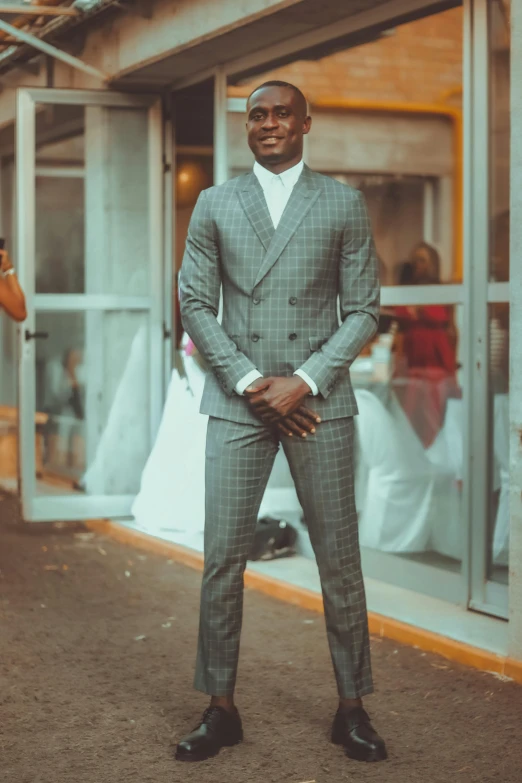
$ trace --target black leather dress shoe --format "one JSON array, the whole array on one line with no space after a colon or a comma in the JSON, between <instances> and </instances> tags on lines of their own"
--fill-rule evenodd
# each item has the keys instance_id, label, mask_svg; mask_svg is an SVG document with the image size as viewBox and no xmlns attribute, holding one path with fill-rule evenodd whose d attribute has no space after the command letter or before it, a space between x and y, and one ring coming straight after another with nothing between
<instances>
[{"instance_id":1,"label":"black leather dress shoe","mask_svg":"<svg viewBox=\"0 0 522 783\"><path fill-rule=\"evenodd\" d=\"M339 708L335 717L332 730L332 742L339 745L343 745L349 758L366 762L381 761L387 759L387 753L384 741L379 736L372 727L369 716L362 707L357 707L351 710L346 711Z\"/></svg>"},{"instance_id":2,"label":"black leather dress shoe","mask_svg":"<svg viewBox=\"0 0 522 783\"><path fill-rule=\"evenodd\" d=\"M216 755L222 747L235 745L243 740L243 734L241 720L237 708L232 713L219 706L210 706L205 710L201 723L188 735L179 742L176 749L175 758L181 761L201 761Z\"/></svg>"}]
</instances>

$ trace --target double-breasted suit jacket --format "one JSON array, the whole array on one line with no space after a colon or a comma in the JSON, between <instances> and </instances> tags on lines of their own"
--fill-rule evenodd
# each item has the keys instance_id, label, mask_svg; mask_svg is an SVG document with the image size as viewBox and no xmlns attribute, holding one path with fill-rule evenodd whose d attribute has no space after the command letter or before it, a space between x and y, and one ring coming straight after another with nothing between
<instances>
[{"instance_id":1,"label":"double-breasted suit jacket","mask_svg":"<svg viewBox=\"0 0 522 783\"><path fill-rule=\"evenodd\" d=\"M200 627L194 687L215 696L234 693L242 619L243 575L254 534L260 504L280 442L285 451L317 559L324 598L327 633L340 696L353 699L373 691L367 616L358 542L358 525L354 493L353 452L353 415L358 412L347 368L376 330L379 304L376 256L364 200L357 191L304 167L275 231L262 188L253 172L201 193L190 224L180 280L180 304L184 326L210 366L200 410L209 416L205 461L205 562L201 594ZM300 368L319 389L311 404L323 419L312 438L279 437L254 416L246 399L235 392L236 385L255 369L265 376L290 376ZM217 320L221 285L223 292L223 315L221 325Z\"/></svg>"},{"instance_id":2,"label":"double-breasted suit jacket","mask_svg":"<svg viewBox=\"0 0 522 783\"><path fill-rule=\"evenodd\" d=\"M255 368L264 376L290 376L300 367L317 385L319 392L312 405L323 421L352 416L358 412L349 374L349 366L376 331L379 308L378 265L368 216L362 193L305 167L294 188L276 230L273 226L263 192L254 173L245 174L202 192L192 215L180 279L180 306L184 327L210 366L201 404L201 413L240 423L258 423L244 398L234 393L235 385ZM217 320L221 285L223 294L223 313L221 325Z\"/></svg>"}]
</instances>

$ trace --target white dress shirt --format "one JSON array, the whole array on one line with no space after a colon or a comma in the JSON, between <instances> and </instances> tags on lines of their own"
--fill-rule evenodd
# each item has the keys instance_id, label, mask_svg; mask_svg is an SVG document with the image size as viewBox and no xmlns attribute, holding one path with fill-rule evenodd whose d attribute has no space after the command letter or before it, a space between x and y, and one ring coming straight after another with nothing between
<instances>
[{"instance_id":1,"label":"white dress shirt","mask_svg":"<svg viewBox=\"0 0 522 783\"><path fill-rule=\"evenodd\" d=\"M299 163L278 175L274 174L255 161L253 170L263 190L269 212L275 229L277 228L293 189L303 170L304 164L302 159ZM243 395L247 387L259 378L263 377L258 370L253 370L242 378L235 387L236 394ZM318 393L318 388L314 381L304 372L298 368L294 374L300 376L310 388L315 397Z\"/></svg>"}]
</instances>

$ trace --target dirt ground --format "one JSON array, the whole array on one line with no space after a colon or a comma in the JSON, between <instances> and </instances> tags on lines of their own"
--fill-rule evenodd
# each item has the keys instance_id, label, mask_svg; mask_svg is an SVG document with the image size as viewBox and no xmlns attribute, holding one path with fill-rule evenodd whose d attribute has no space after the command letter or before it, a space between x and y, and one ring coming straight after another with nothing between
<instances>
[{"instance_id":1,"label":"dirt ground","mask_svg":"<svg viewBox=\"0 0 522 783\"><path fill-rule=\"evenodd\" d=\"M487 673L475 671L387 640L372 639L376 694L366 700L366 707L389 746L390 760L381 764L363 764L348 760L328 739L336 696L322 617L248 591L237 697L245 729L245 742L202 764L182 764L172 758L173 743L197 722L207 700L191 688L198 619L200 574L166 559L137 551L85 531L81 526L22 526L17 522L15 505L0 495L0 780L4 783L177 783L285 783L358 781L385 781L389 783L518 782L522 781L522 688Z\"/></svg>"}]
</instances>

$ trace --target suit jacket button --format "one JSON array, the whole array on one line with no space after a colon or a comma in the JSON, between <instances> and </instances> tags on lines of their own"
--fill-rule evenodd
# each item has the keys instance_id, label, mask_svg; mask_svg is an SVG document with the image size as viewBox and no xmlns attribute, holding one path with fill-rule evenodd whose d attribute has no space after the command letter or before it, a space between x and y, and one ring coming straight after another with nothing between
<instances>
[{"instance_id":1,"label":"suit jacket button","mask_svg":"<svg viewBox=\"0 0 522 783\"><path fill-rule=\"evenodd\" d=\"M254 333L254 334L251 335L251 339L253 342L257 342L260 338L259 335Z\"/></svg>"},{"instance_id":2,"label":"suit jacket button","mask_svg":"<svg viewBox=\"0 0 522 783\"><path fill-rule=\"evenodd\" d=\"M297 302L297 298L295 296L291 296L293 297L290 297L289 302L290 305L295 305Z\"/></svg>"},{"instance_id":3,"label":"suit jacket button","mask_svg":"<svg viewBox=\"0 0 522 783\"><path fill-rule=\"evenodd\" d=\"M261 300L258 298L256 297L252 299L254 305L259 305Z\"/></svg>"},{"instance_id":4,"label":"suit jacket button","mask_svg":"<svg viewBox=\"0 0 522 783\"><path fill-rule=\"evenodd\" d=\"M298 338L296 333L292 333L289 335L289 339L292 341Z\"/></svg>"}]
</instances>

